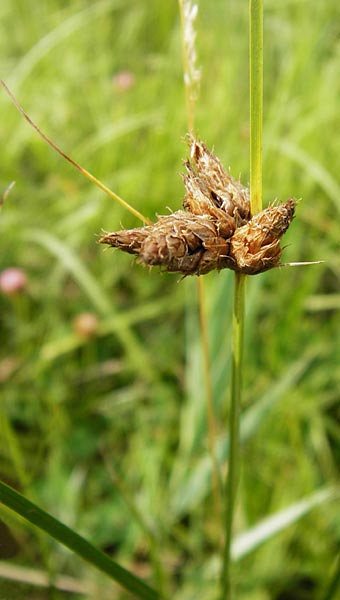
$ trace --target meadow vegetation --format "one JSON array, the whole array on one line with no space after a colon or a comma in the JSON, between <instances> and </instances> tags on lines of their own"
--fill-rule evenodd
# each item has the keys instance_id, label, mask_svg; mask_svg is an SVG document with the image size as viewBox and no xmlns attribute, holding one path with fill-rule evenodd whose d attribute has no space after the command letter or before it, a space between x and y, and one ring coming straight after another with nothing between
<instances>
[{"instance_id":1,"label":"meadow vegetation","mask_svg":"<svg viewBox=\"0 0 340 600\"><path fill-rule=\"evenodd\" d=\"M126 254L104 250L97 242L101 232L140 225L134 217L92 185L39 138L0 91L1 193L16 180L0 211L1 272L10 267L22 269L27 279L21 291L0 293L1 478L138 575L177 600L215 600L218 588L220 521L213 504L196 280L144 268ZM265 205L276 199L299 198L295 219L285 237L283 261L324 261L321 265L276 269L247 280L244 389L241 421L242 469L235 525L234 572L238 600L328 600L339 598L336 576L339 565L340 525L338 481L340 458L340 329L339 325L340 113L340 10L338 0L265 0L263 193ZM184 140L187 124L182 65L180 23L177 2L153 0L112 0L32 3L19 0L2 0L0 10L0 73L28 113L55 142L149 219L180 208L184 194L182 161L188 153ZM249 182L248 1L200 0L197 24L198 62L201 68L201 89L196 112L196 132L234 174ZM10 510L0 507L6 544L0 551L0 599L126 598L130 596L47 536L19 521ZM204 276L219 461L224 465L228 454L227 426L233 273L227 270ZM31 585L27 579L39 571L71 577L52 588ZM243 535L273 514L280 514L255 541ZM281 513L291 506L298 511L289 517ZM26 576L18 567L31 568Z\"/></svg>"}]
</instances>

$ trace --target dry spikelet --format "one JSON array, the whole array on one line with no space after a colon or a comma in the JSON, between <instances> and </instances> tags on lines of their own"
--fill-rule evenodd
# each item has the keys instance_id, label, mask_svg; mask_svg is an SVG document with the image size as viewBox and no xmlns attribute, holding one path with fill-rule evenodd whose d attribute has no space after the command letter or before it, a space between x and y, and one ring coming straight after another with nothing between
<instances>
[{"instance_id":1,"label":"dry spikelet","mask_svg":"<svg viewBox=\"0 0 340 600\"><path fill-rule=\"evenodd\" d=\"M190 148L190 160L184 163L187 171L187 176L184 176L184 181L187 193L184 203L184 207L194 213L197 202L197 195L198 191L204 194L210 205L220 209L235 219L237 225L242 224L249 218L250 212L250 203L249 190L225 171L217 157L209 151L203 143L194 139L190 134L187 137Z\"/></svg>"},{"instance_id":2,"label":"dry spikelet","mask_svg":"<svg viewBox=\"0 0 340 600\"><path fill-rule=\"evenodd\" d=\"M277 206L272 205L253 217L250 213L250 202L248 189L226 172L217 157L206 148L205 144L188 135L190 150L190 158L184 163L186 172L183 176L186 192L182 210L160 217L156 223L144 227L108 233L100 239L100 243L105 243L129 253L138 255L139 261L146 265L163 267L165 271L182 273L184 275L202 275L214 270L229 268L235 271L247 274L256 274L278 266L282 251L280 244L281 237L288 228L294 216L295 202L291 199Z\"/></svg>"},{"instance_id":3,"label":"dry spikelet","mask_svg":"<svg viewBox=\"0 0 340 600\"><path fill-rule=\"evenodd\" d=\"M286 203L269 207L257 214L246 224L241 227L237 228L231 239L230 255L234 261L234 270L248 274L256 274L270 269L277 266L282 253L280 242L282 236L288 228L294 216L295 206L295 202L290 198Z\"/></svg>"}]
</instances>

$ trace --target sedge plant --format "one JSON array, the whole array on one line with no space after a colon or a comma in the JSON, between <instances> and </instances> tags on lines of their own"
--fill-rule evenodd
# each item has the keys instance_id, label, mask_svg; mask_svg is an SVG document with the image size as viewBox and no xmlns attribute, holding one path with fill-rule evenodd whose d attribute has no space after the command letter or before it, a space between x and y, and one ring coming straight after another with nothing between
<instances>
[{"instance_id":1,"label":"sedge plant","mask_svg":"<svg viewBox=\"0 0 340 600\"><path fill-rule=\"evenodd\" d=\"M224 485L223 512L224 547L223 554L223 572L220 596L222 600L232 598L233 586L231 567L233 526L240 467L240 415L243 366L243 342L246 275L235 272L235 284L233 318L232 368L231 375L231 400L229 414L229 441L228 478ZM155 577L159 590L149 586L100 553L85 540L81 538L2 483L0 489L0 498L3 504L15 511L25 519L40 528L117 581L136 597L153 599L166 597L166 590L161 588L160 580L163 576ZM250 1L250 123L251 151L250 155L251 175L251 213L255 214L261 211L262 186L261 181L262 107L262 2ZM20 111L26 119L50 145L69 161L86 177L117 201L143 223L149 225L149 220L121 199L97 179L62 151L41 132L17 104ZM201 309L201 323L207 385L208 413L212 404L210 373L207 325L204 309L203 278L199 276L198 281ZM187 85L188 125L189 131L193 131L195 126L195 102L190 95L192 88ZM218 466L214 451L215 442L214 425L214 416L211 411L209 428L212 433L209 444L211 453L213 468L217 474L214 481L218 481ZM183 47L184 70L186 75L189 71L188 52L184 42ZM180 5L182 11L186 3L182 1ZM151 546L154 540L150 534L149 539ZM218 484L214 483L218 495ZM182 13L183 31L185 26ZM131 513L136 512L132 506Z\"/></svg>"}]
</instances>

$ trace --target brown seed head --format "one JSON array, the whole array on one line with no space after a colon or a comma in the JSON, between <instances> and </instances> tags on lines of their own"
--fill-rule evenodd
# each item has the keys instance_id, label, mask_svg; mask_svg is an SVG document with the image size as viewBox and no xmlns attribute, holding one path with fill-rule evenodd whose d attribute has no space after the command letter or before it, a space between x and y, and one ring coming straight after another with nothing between
<instances>
[{"instance_id":1,"label":"brown seed head","mask_svg":"<svg viewBox=\"0 0 340 600\"><path fill-rule=\"evenodd\" d=\"M223 168L218 158L208 150L204 143L198 141L192 136L188 134L188 142L190 146L190 159L191 171L189 171L189 177L193 177L192 173L196 171L198 181L205 186L206 194L214 205L233 217L241 219L248 219L250 212L250 203L249 190L227 172ZM188 171L188 161L186 165Z\"/></svg>"},{"instance_id":2,"label":"brown seed head","mask_svg":"<svg viewBox=\"0 0 340 600\"><path fill-rule=\"evenodd\" d=\"M230 256L234 259L234 270L248 274L256 274L267 270L277 265L282 253L280 245L281 238L288 228L293 218L295 209L295 202L291 199L284 203L278 206L272 206L265 209L256 215L245 225L236 230L231 240Z\"/></svg>"},{"instance_id":3,"label":"brown seed head","mask_svg":"<svg viewBox=\"0 0 340 600\"><path fill-rule=\"evenodd\" d=\"M184 275L199 275L226 268L247 274L256 274L278 265L282 251L280 244L281 238L289 226L294 216L295 202L291 199L281 205L268 207L251 219L248 189L226 172L217 158L208 150L204 144L188 136L190 147L190 159L185 162L186 173L183 177L186 193L183 205L184 209L159 218L153 225L106 234L100 239L100 243L106 243L138 256L141 263L152 266L157 265L170 272L178 272Z\"/></svg>"},{"instance_id":4,"label":"brown seed head","mask_svg":"<svg viewBox=\"0 0 340 600\"><path fill-rule=\"evenodd\" d=\"M144 227L108 233L101 237L99 241L101 243L105 243L131 254L139 254L141 249L142 244L151 229L152 229L149 225Z\"/></svg>"}]
</instances>

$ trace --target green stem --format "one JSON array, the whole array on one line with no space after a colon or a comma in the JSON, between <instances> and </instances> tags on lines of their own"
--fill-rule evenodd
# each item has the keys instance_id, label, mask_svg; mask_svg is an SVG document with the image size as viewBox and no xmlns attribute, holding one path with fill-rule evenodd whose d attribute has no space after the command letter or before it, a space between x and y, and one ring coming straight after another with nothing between
<instances>
[{"instance_id":1,"label":"green stem","mask_svg":"<svg viewBox=\"0 0 340 600\"><path fill-rule=\"evenodd\" d=\"M239 476L239 446L240 412L242 387L243 361L243 341L244 319L245 295L245 282L246 278L243 274L236 273L235 278L234 307L232 325L232 360L231 383L231 399L229 419L229 453L228 476L225 492L225 544L223 560L222 585L222 594L221 599L226 600L232 599L232 587L230 574L231 552L232 529L235 505Z\"/></svg>"},{"instance_id":2,"label":"green stem","mask_svg":"<svg viewBox=\"0 0 340 600\"><path fill-rule=\"evenodd\" d=\"M160 594L146 584L140 579L125 569L72 530L41 509L36 505L7 485L0 481L0 502L11 509L32 524L44 531L98 569L105 573L117 582L136 597L146 600L160 600Z\"/></svg>"},{"instance_id":3,"label":"green stem","mask_svg":"<svg viewBox=\"0 0 340 600\"><path fill-rule=\"evenodd\" d=\"M74 159L67 154L45 135L39 127L31 119L21 106L4 81L0 79L0 84L10 98L14 105L31 127L33 127L40 137L60 155L80 171L80 173L93 183L132 214L144 223L149 225L153 222L143 215L114 192L84 168L79 165Z\"/></svg>"},{"instance_id":4,"label":"green stem","mask_svg":"<svg viewBox=\"0 0 340 600\"><path fill-rule=\"evenodd\" d=\"M250 69L250 178L251 200L251 213L254 214L262 210L262 134L263 112L263 0L250 0L249 4L250 10L250 27L249 31L250 41L250 51L249 55Z\"/></svg>"}]
</instances>

